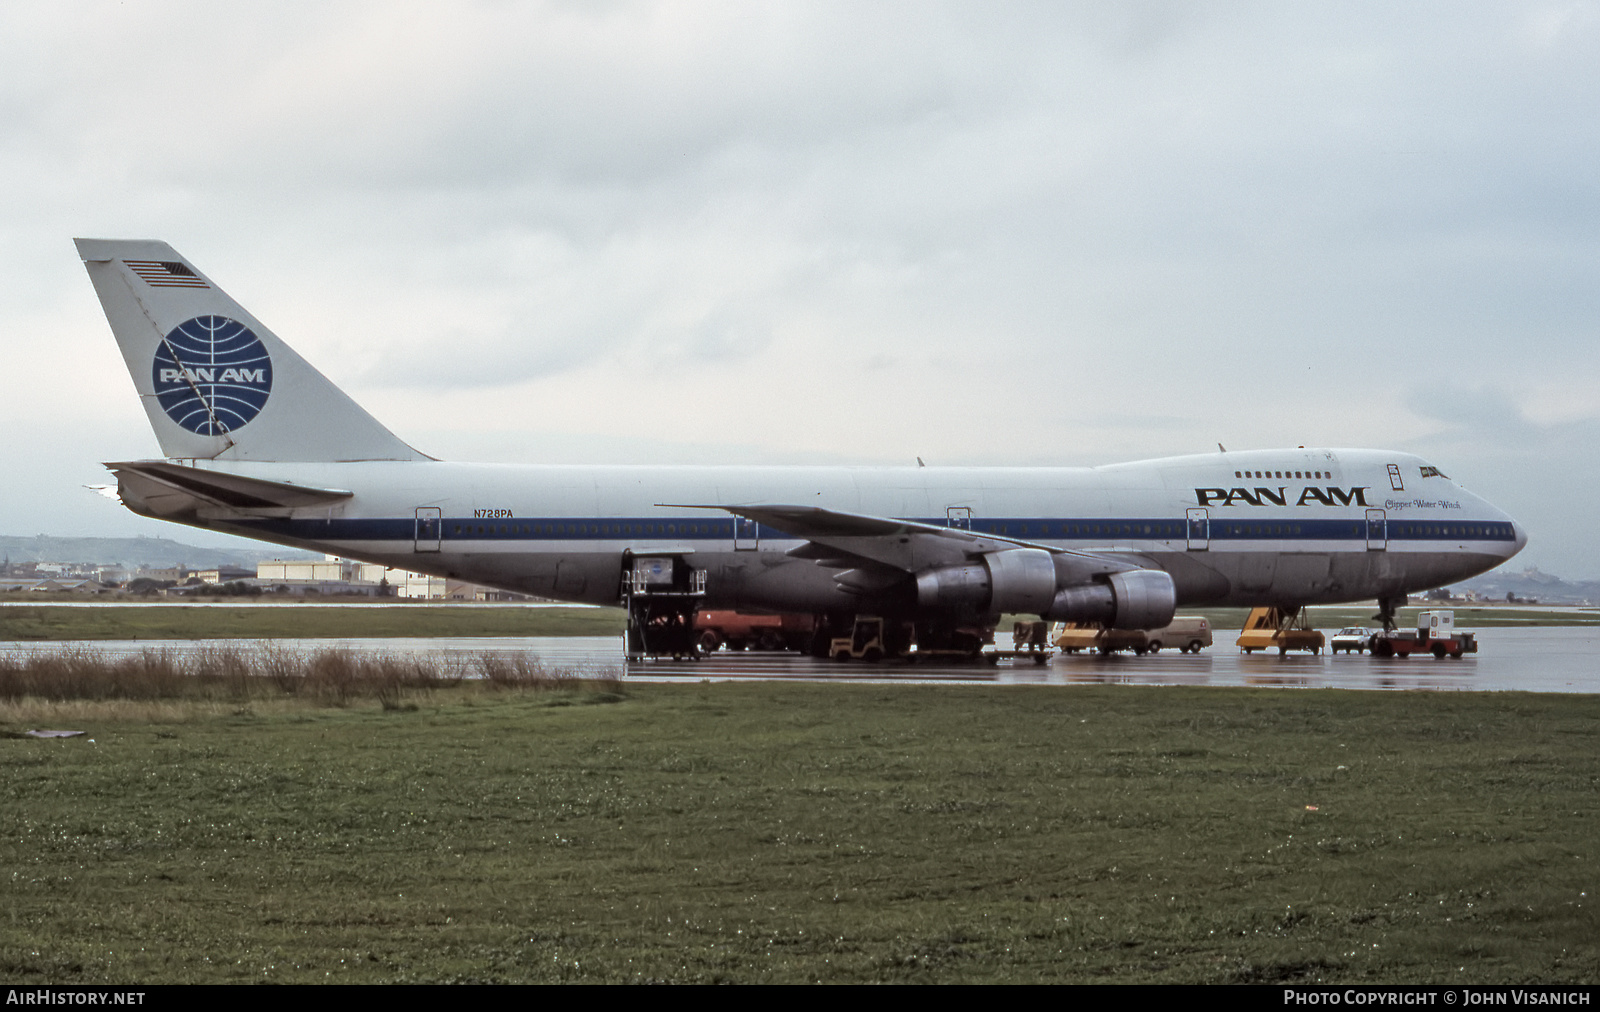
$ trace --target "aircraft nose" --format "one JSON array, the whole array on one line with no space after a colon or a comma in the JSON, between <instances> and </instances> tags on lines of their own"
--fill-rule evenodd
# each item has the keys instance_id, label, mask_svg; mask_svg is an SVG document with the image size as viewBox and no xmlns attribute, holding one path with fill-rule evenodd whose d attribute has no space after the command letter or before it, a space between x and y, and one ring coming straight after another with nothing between
<instances>
[{"instance_id":1,"label":"aircraft nose","mask_svg":"<svg viewBox=\"0 0 1600 1012\"><path fill-rule=\"evenodd\" d=\"M1514 546L1513 555L1521 551L1526 544L1528 539L1526 531L1521 524L1513 520L1512 524L1514 532Z\"/></svg>"}]
</instances>

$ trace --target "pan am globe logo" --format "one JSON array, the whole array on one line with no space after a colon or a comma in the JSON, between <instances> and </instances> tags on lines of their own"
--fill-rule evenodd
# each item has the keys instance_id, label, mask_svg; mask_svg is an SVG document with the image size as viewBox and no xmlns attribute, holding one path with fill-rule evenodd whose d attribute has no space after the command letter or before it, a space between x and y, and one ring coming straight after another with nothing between
<instances>
[{"instance_id":1,"label":"pan am globe logo","mask_svg":"<svg viewBox=\"0 0 1600 1012\"><path fill-rule=\"evenodd\" d=\"M204 436L220 435L244 426L257 416L266 403L272 387L272 369L269 354L260 339L242 323L223 316L198 316L173 329L157 349L152 368L154 391L163 410L181 427Z\"/></svg>"}]
</instances>

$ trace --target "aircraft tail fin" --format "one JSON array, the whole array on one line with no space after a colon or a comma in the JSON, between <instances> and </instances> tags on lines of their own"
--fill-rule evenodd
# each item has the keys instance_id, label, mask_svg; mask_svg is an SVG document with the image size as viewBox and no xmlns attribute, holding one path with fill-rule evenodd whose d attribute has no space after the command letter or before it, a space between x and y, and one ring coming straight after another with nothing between
<instances>
[{"instance_id":1,"label":"aircraft tail fin","mask_svg":"<svg viewBox=\"0 0 1600 1012\"><path fill-rule=\"evenodd\" d=\"M165 457L281 461L419 460L430 459L400 440L167 244L159 241L76 239L76 243Z\"/></svg>"}]
</instances>

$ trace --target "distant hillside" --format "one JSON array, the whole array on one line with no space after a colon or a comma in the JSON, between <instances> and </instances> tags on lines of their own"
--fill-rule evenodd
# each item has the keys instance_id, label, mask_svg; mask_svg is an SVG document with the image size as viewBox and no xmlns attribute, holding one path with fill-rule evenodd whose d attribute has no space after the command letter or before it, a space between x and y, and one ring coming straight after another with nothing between
<instances>
[{"instance_id":1,"label":"distant hillside","mask_svg":"<svg viewBox=\"0 0 1600 1012\"><path fill-rule=\"evenodd\" d=\"M8 558L13 562L43 562L113 564L132 568L186 565L192 568L205 568L225 564L253 568L260 560L282 558L321 558L318 554L264 545L259 549L232 549L199 547L164 538L78 538L45 536L24 537L0 535L0 558Z\"/></svg>"},{"instance_id":2,"label":"distant hillside","mask_svg":"<svg viewBox=\"0 0 1600 1012\"><path fill-rule=\"evenodd\" d=\"M1518 572L1499 570L1450 587L1453 592L1469 590L1490 598L1504 600L1508 593L1514 593L1518 599L1537 599L1540 603L1565 604L1600 603L1600 581L1569 581L1541 572L1534 566Z\"/></svg>"}]
</instances>

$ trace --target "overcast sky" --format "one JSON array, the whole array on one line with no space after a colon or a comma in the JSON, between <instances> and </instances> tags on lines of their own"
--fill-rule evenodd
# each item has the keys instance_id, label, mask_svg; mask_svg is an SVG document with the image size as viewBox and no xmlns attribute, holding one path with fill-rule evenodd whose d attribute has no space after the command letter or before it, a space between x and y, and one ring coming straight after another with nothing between
<instances>
[{"instance_id":1,"label":"overcast sky","mask_svg":"<svg viewBox=\"0 0 1600 1012\"><path fill-rule=\"evenodd\" d=\"M1524 522L1532 542L1514 562L1572 578L1600 577L1600 340L1600 5L1590 2L1496 4L1134 3L287 3L56 3L0 6L0 342L6 477L0 533L218 538L136 517L82 488L108 480L99 462L159 454L70 238L163 238L171 243L405 439L436 457L524 462L1090 464L1193 452L1302 445L1377 446L1418 453Z\"/></svg>"}]
</instances>

